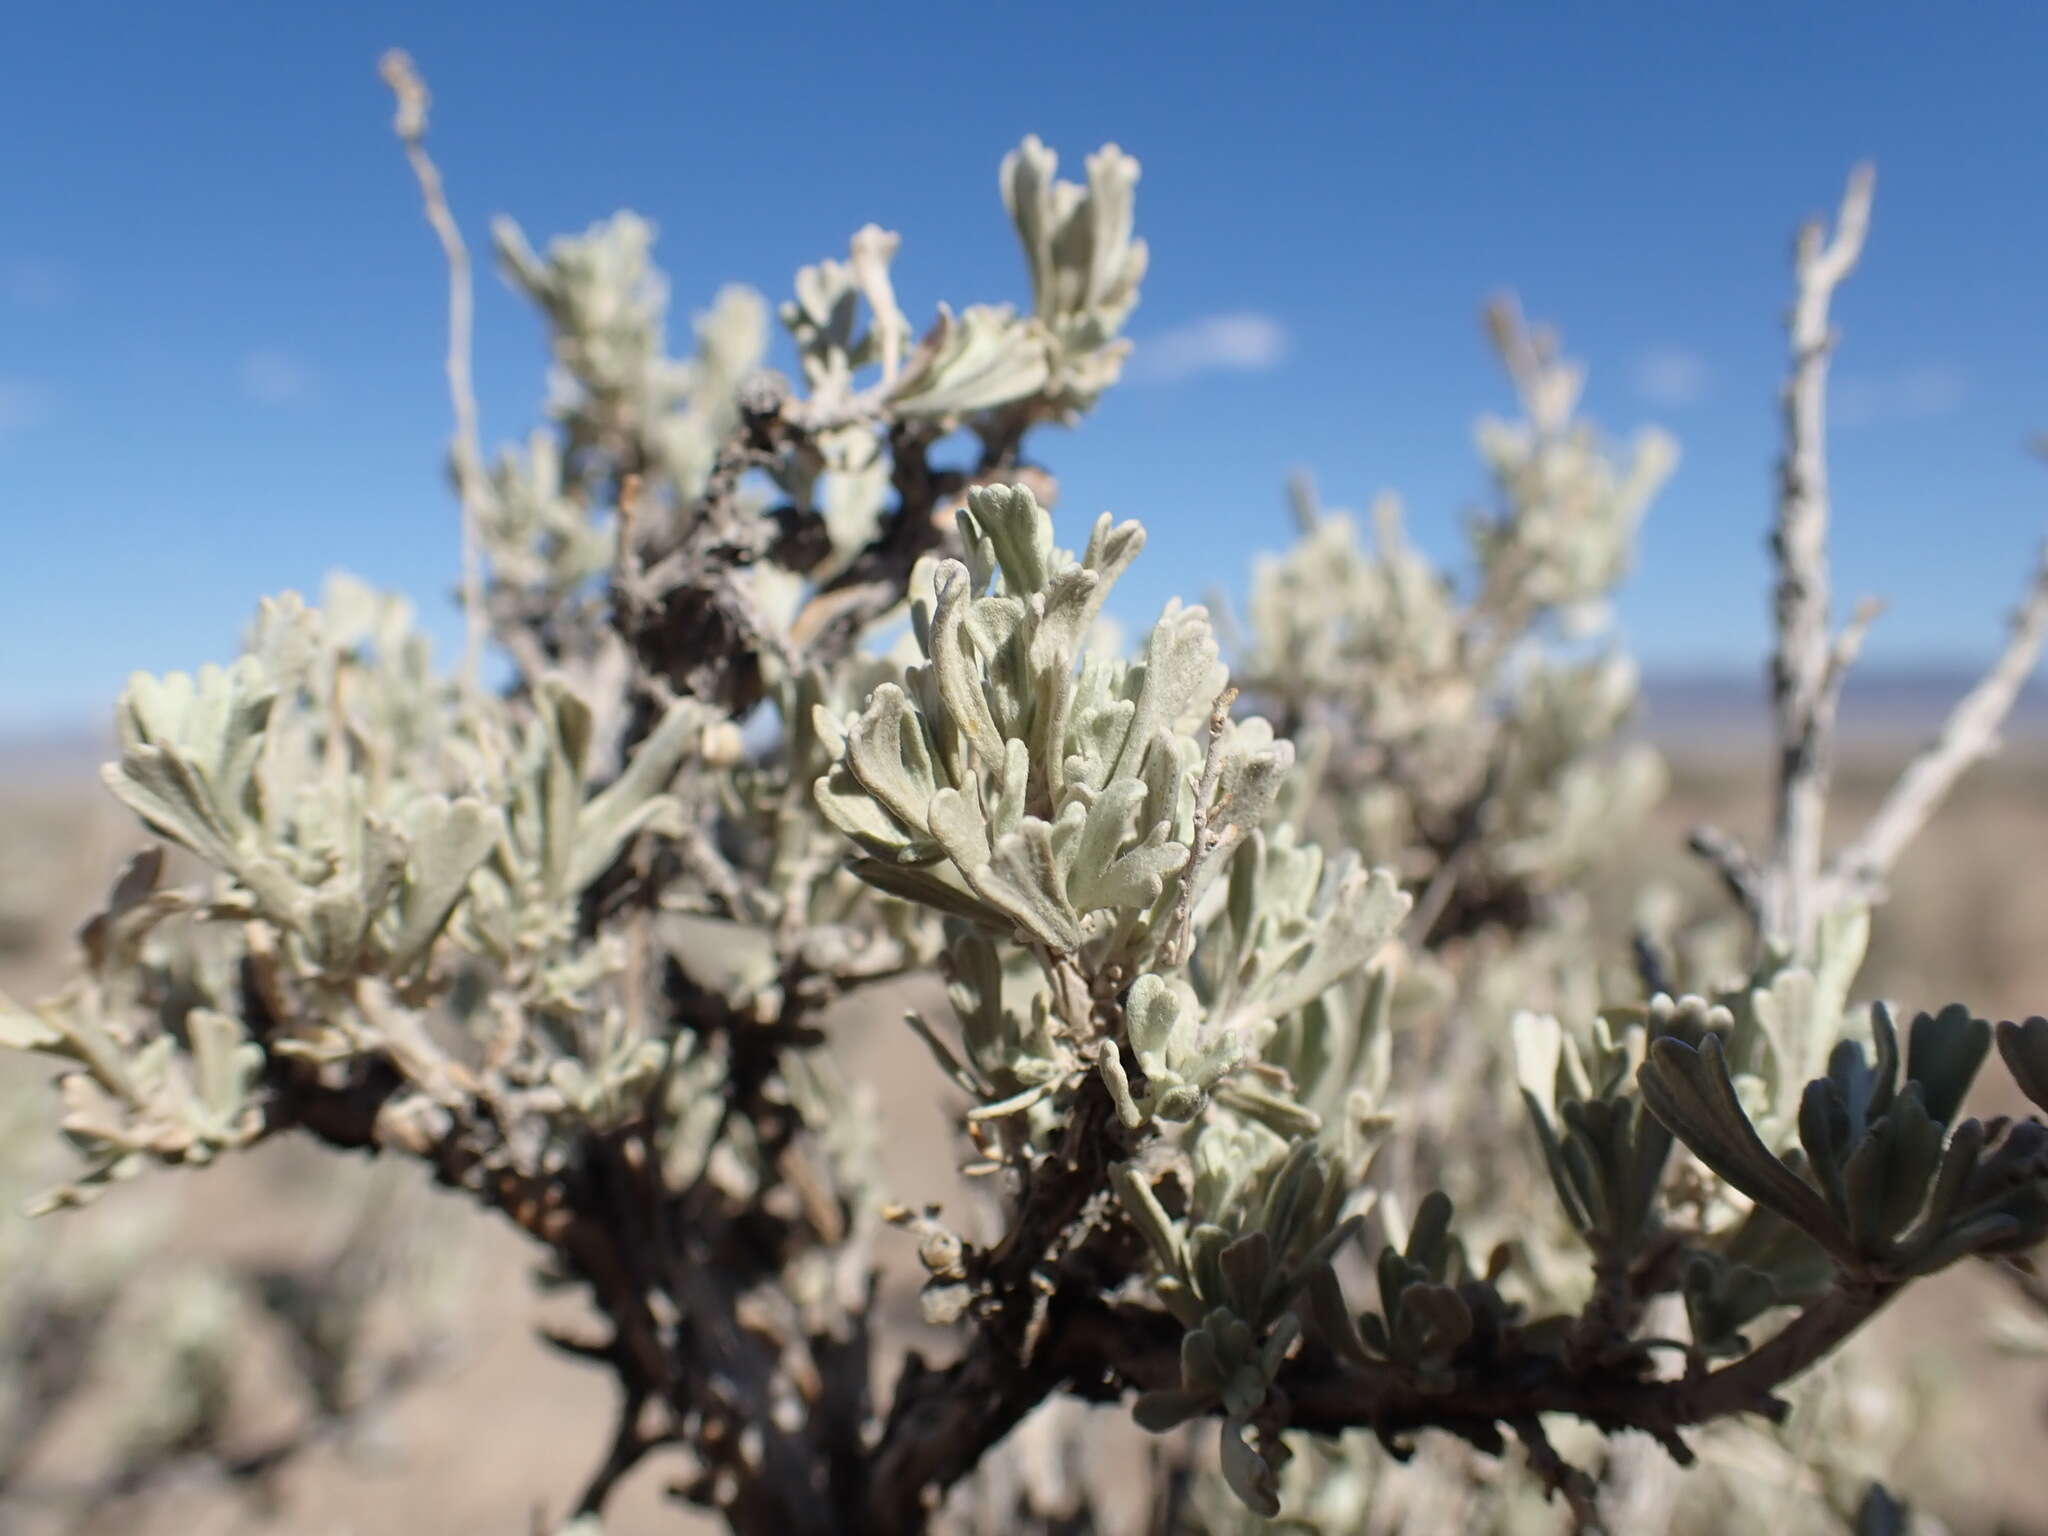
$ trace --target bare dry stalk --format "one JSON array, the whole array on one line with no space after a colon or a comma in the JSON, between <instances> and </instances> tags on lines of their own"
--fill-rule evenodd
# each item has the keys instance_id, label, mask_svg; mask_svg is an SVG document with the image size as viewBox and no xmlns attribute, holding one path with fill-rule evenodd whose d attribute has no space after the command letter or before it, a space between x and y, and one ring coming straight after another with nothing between
<instances>
[{"instance_id":1,"label":"bare dry stalk","mask_svg":"<svg viewBox=\"0 0 2048 1536\"><path fill-rule=\"evenodd\" d=\"M1829 324L1831 297L1860 257L1868 227L1875 175L1867 164L1853 170L1830 235L1817 219L1802 227L1795 248L1795 301L1788 319L1792 366L1784 391L1784 447L1774 536L1776 645L1771 672L1777 767L1770 857L1759 862L1731 835L1713 826L1694 829L1690 846L1712 866L1757 928L1758 938L1796 956L1805 954L1820 915L1843 904L1880 901L1892 866L1967 769L1998 749L2000 730L2048 638L2048 547L2016 612L2007 646L1976 685L1957 702L1936 738L1907 766L1863 831L1824 864L1825 821L1839 702L1846 675L1882 605L1865 598L1839 632L1829 636L1828 499L1825 454L1826 379L1836 337Z\"/></svg>"},{"instance_id":2,"label":"bare dry stalk","mask_svg":"<svg viewBox=\"0 0 2048 1536\"><path fill-rule=\"evenodd\" d=\"M448 337L445 371L455 421L451 459L461 510L461 583L465 618L464 685L476 688L488 621L483 596L478 504L484 476L477 405L472 377L473 283L467 246L448 206L441 176L424 143L429 94L408 53L394 48L381 57L378 71L397 99L394 126L421 190L427 219L442 248L449 274Z\"/></svg>"},{"instance_id":3,"label":"bare dry stalk","mask_svg":"<svg viewBox=\"0 0 2048 1536\"><path fill-rule=\"evenodd\" d=\"M1874 900L1881 896L1889 873L1902 851L1933 815L1964 771L1999 749L2001 729L2020 690L2032 672L2048 632L2048 546L2044 549L2028 591L2012 618L2010 635L2003 651L1977 684L1956 703L1938 735L1908 764L1862 832L1838 854L1829 871L1830 895L1842 900Z\"/></svg>"},{"instance_id":4,"label":"bare dry stalk","mask_svg":"<svg viewBox=\"0 0 2048 1536\"><path fill-rule=\"evenodd\" d=\"M1784 392L1784 437L1777 519L1771 544L1778 568L1775 595L1776 646L1771 671L1777 758L1772 851L1764 872L1764 936L1796 951L1803 950L1816 916L1834 729L1831 694L1838 691L1837 645L1829 638L1828 491L1826 457L1826 391L1829 363L1837 340L1828 318L1834 291L1857 263L1867 234L1875 171L1865 164L1852 171L1831 235L1817 219L1802 227L1795 246L1795 299L1788 321L1792 367Z\"/></svg>"}]
</instances>

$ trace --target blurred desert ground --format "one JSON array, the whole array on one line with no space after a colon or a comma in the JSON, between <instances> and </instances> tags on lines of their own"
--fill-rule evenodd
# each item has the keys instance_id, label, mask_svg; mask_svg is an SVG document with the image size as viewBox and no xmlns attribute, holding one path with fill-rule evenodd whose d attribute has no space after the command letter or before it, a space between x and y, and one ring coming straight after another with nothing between
<instances>
[{"instance_id":1,"label":"blurred desert ground","mask_svg":"<svg viewBox=\"0 0 2048 1536\"><path fill-rule=\"evenodd\" d=\"M144 1223L159 1271L178 1261L231 1266L236 1273L332 1264L365 1202L398 1213L414 1258L433 1262L399 1289L427 1321L387 1302L370 1331L396 1348L430 1334L436 1350L424 1380L367 1417L346 1442L319 1443L271 1476L228 1487L202 1477L172 1478L138 1499L108 1498L88 1526L65 1523L78 1493L106 1475L109 1402L134 1358L116 1344L99 1350L83 1390L48 1422L0 1514L0 1533L37 1536L75 1529L146 1536L366 1536L377 1532L518 1533L547 1528L595 1464L612 1421L609 1380L536 1342L535 1321L575 1322L569 1299L546 1300L527 1281L532 1251L506 1229L411 1175L284 1142L200 1176L161 1174L118 1188L90 1212L29 1223L13 1209L0 1211L0 1243L88 1244L96 1229ZM1918 1008L1960 998L1994 1019L2048 1010L2048 706L2030 695L2003 757L1967 777L1943 817L1900 866L1894 900L1879 913L1863 991ZM140 839L95 783L93 742L0 743L0 989L32 996L65 974L70 931ZM1704 818L1760 838L1764 819L1764 748L1752 685L1669 681L1651 691L1651 722L1672 766L1672 790L1651 832L1627 858L1703 892L1708 882L1682 851L1685 829ZM2048 1532L2048 1481L2037 1475L2048 1429L2048 1362L2007 1358L1973 1345L1970 1432L1940 1442L1953 1493L1937 1510L1957 1531ZM940 1079L892 1009L844 1021L880 1093L891 1191L909 1203L945 1196L952 1152ZM1836 807L1842 825L1860 820L1931 722L1954 682L1931 677L1865 685L1850 701ZM275 1329L252 1333L237 1357L227 1439L231 1452L257 1456L309 1418ZM1930 1321L1952 1336L1981 1337L2005 1287L1982 1271L1947 1276L1880 1324L1889 1343L1910 1348ZM671 1468L655 1460L614 1501L610 1536L645 1536L699 1527L662 1498ZM888 1320L905 1338L919 1334L906 1240L886 1238ZM13 1057L0 1060L0 1102L19 1101L42 1069ZM2017 1103L1995 1061L1979 1094L1988 1109Z\"/></svg>"}]
</instances>

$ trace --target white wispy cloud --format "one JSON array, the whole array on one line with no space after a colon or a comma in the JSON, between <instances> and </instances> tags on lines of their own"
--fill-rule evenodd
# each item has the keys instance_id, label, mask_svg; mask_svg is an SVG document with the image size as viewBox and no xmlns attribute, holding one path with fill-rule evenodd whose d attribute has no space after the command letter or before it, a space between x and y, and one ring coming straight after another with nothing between
<instances>
[{"instance_id":1,"label":"white wispy cloud","mask_svg":"<svg viewBox=\"0 0 2048 1536\"><path fill-rule=\"evenodd\" d=\"M293 355L275 348L259 348L246 353L240 365L240 378L245 395L258 403L268 406L289 405L305 398L311 391L314 380L310 369Z\"/></svg>"},{"instance_id":2,"label":"white wispy cloud","mask_svg":"<svg viewBox=\"0 0 2048 1536\"><path fill-rule=\"evenodd\" d=\"M1877 374L1857 375L1840 378L1832 390L1832 416L1839 425L1852 428L1884 424L1926 421L1954 415L1963 407L1968 388L1965 373L1954 364L1936 363Z\"/></svg>"},{"instance_id":3,"label":"white wispy cloud","mask_svg":"<svg viewBox=\"0 0 2048 1536\"><path fill-rule=\"evenodd\" d=\"M39 426L49 417L51 406L48 390L36 381L16 376L0 376L0 442L18 436Z\"/></svg>"},{"instance_id":4,"label":"white wispy cloud","mask_svg":"<svg viewBox=\"0 0 2048 1536\"><path fill-rule=\"evenodd\" d=\"M1285 326L1273 316L1254 310L1204 316L1138 342L1129 369L1132 378L1157 382L1175 382L1213 372L1268 372L1281 364L1290 349L1290 336Z\"/></svg>"},{"instance_id":5,"label":"white wispy cloud","mask_svg":"<svg viewBox=\"0 0 2048 1536\"><path fill-rule=\"evenodd\" d=\"M1634 373L1635 392L1649 404L1670 409L1681 409L1699 403L1705 396L1711 382L1711 374L1705 359L1695 352L1680 348L1663 348L1646 354L1638 361Z\"/></svg>"}]
</instances>

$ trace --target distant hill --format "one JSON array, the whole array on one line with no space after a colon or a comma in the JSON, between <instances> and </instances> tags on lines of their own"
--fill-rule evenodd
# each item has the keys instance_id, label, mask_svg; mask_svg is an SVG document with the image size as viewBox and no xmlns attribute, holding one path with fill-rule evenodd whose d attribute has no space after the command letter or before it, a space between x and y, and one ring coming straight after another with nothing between
<instances>
[{"instance_id":1,"label":"distant hill","mask_svg":"<svg viewBox=\"0 0 2048 1536\"><path fill-rule=\"evenodd\" d=\"M1753 673L1661 671L1645 674L1642 727L1654 740L1678 750L1754 749L1769 727L1762 668ZM1954 703L1976 680L1975 674L1947 669L1852 672L1842 705L1841 726L1844 747L1891 748L1913 745L1936 730ZM80 726L11 731L0 725L0 785L95 783L98 764L112 756L112 734ZM2037 680L2024 689L2005 732L2015 744L2048 742L2048 689Z\"/></svg>"},{"instance_id":2,"label":"distant hill","mask_svg":"<svg viewBox=\"0 0 2048 1536\"><path fill-rule=\"evenodd\" d=\"M1768 729L1767 683L1761 666L1752 674L1661 672L1644 675L1643 726L1653 739L1680 749L1720 744L1749 745L1763 738ZM1842 701L1839 724L1844 747L1906 747L1936 732L1955 702L1978 680L1976 673L1931 669L1851 672ZM2048 689L2037 679L2023 689L2004 731L2013 743L2048 741Z\"/></svg>"},{"instance_id":3,"label":"distant hill","mask_svg":"<svg viewBox=\"0 0 2048 1536\"><path fill-rule=\"evenodd\" d=\"M37 786L75 782L89 785L97 783L98 765L112 757L113 739L111 731L98 731L83 727L10 731L0 726L0 786Z\"/></svg>"}]
</instances>

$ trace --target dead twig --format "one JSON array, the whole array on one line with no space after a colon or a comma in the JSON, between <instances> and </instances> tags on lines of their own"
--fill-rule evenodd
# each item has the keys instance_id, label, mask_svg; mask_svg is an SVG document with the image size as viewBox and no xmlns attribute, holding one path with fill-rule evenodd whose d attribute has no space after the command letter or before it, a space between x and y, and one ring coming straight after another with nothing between
<instances>
[{"instance_id":1,"label":"dead twig","mask_svg":"<svg viewBox=\"0 0 2048 1536\"><path fill-rule=\"evenodd\" d=\"M450 456L461 510L461 580L465 621L464 686L477 687L488 619L484 601L480 527L484 476L477 405L472 376L473 286L468 249L447 202L442 178L424 143L429 94L408 53L394 48L382 56L378 71L397 99L394 126L421 190L428 221L441 245L449 275L448 329L445 371L455 422Z\"/></svg>"},{"instance_id":2,"label":"dead twig","mask_svg":"<svg viewBox=\"0 0 2048 1536\"><path fill-rule=\"evenodd\" d=\"M1955 704L1937 736L1907 765L1861 833L1837 855L1828 872L1829 889L1837 900L1873 900L1881 896L1887 875L1906 846L1930 819L1963 773L1998 749L2000 731L2023 685L2031 674L2048 633L2048 547L2044 549L2026 595L2013 617L2006 647L1978 683Z\"/></svg>"},{"instance_id":3,"label":"dead twig","mask_svg":"<svg viewBox=\"0 0 2048 1536\"><path fill-rule=\"evenodd\" d=\"M1762 873L1762 936L1795 952L1803 950L1816 918L1833 736L1831 696L1840 690L1839 659L1861 642L1860 630L1845 644L1829 639L1828 490L1825 440L1827 375L1836 339L1829 320L1833 293L1859 260L1868 228L1875 172L1866 164L1852 171L1831 234L1818 219L1802 227L1794 249L1795 300L1787 321L1792 365L1783 396L1784 447L1780 461L1778 509L1771 545L1777 568L1774 602L1776 645L1770 668L1777 757L1772 846Z\"/></svg>"}]
</instances>

